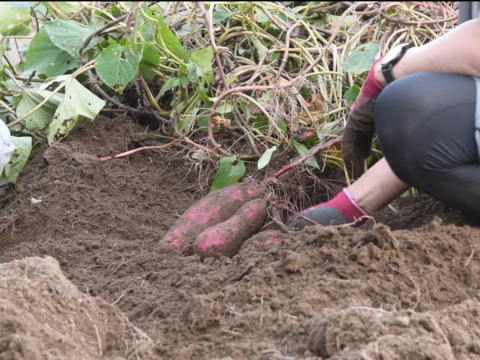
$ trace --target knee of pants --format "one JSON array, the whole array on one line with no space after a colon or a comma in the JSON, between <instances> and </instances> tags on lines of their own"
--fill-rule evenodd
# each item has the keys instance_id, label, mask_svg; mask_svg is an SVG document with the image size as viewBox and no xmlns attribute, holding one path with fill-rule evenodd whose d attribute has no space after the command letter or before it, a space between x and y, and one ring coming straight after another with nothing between
<instances>
[{"instance_id":1,"label":"knee of pants","mask_svg":"<svg viewBox=\"0 0 480 360\"><path fill-rule=\"evenodd\" d=\"M478 151L473 133L475 113L476 94L474 82L472 78L454 74L420 73L401 78L390 84L382 91L376 102L375 114L377 133L380 147L394 173L402 180L412 185L432 172L443 172L463 164L477 162L478 158Z\"/></svg>"},{"instance_id":2,"label":"knee of pants","mask_svg":"<svg viewBox=\"0 0 480 360\"><path fill-rule=\"evenodd\" d=\"M415 120L421 118L425 93L420 90L418 85L422 74L415 74L399 79L388 85L380 94L376 102L375 115L375 121L376 129L381 148L388 149L393 148L397 149L400 145L405 143L410 134L409 134Z\"/></svg>"},{"instance_id":3,"label":"knee of pants","mask_svg":"<svg viewBox=\"0 0 480 360\"><path fill-rule=\"evenodd\" d=\"M415 94L415 85L411 84L414 79L407 77L395 81L387 86L381 93L376 102L375 115L375 122L377 135L380 148L392 169L397 176L404 181L409 180L405 177L408 172L408 168L413 164L406 165L406 160L407 144L411 135L411 130L416 120L420 118L422 97L421 93Z\"/></svg>"}]
</instances>

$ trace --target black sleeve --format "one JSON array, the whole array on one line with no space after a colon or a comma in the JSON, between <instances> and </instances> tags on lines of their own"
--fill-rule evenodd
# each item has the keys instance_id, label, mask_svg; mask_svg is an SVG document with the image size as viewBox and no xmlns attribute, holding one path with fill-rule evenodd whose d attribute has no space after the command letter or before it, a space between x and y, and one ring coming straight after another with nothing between
<instances>
[{"instance_id":1,"label":"black sleeve","mask_svg":"<svg viewBox=\"0 0 480 360\"><path fill-rule=\"evenodd\" d=\"M480 1L460 1L459 4L459 14L458 23L459 25L469 20L473 19L478 18L479 14L480 5Z\"/></svg>"}]
</instances>

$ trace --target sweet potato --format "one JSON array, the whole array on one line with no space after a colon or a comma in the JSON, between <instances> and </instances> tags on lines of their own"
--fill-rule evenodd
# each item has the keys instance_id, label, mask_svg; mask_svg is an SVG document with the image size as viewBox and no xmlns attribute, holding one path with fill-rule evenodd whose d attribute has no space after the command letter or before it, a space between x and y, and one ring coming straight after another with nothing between
<instances>
[{"instance_id":1,"label":"sweet potato","mask_svg":"<svg viewBox=\"0 0 480 360\"><path fill-rule=\"evenodd\" d=\"M247 241L245 241L241 247L240 251L241 251L252 245L256 243L268 243L281 242L286 236L286 235L277 231L273 230L269 230L267 231L263 231L250 237Z\"/></svg>"},{"instance_id":2,"label":"sweet potato","mask_svg":"<svg viewBox=\"0 0 480 360\"><path fill-rule=\"evenodd\" d=\"M232 256L237 254L242 244L260 229L266 219L267 213L267 204L265 200L261 199L257 199L248 202L240 208L236 214L224 222L209 228L200 233L195 241L194 248L194 253L198 255L202 258L217 258L221 256Z\"/></svg>"},{"instance_id":3,"label":"sweet potato","mask_svg":"<svg viewBox=\"0 0 480 360\"><path fill-rule=\"evenodd\" d=\"M172 246L179 252L187 256L193 254L193 244L195 239L201 232L210 227L220 223L226 220L236 213L243 205L249 201L263 196L265 189L264 185L258 185L250 183L240 183L221 189L214 191L191 206L175 223L160 241L158 245L165 245Z\"/></svg>"}]
</instances>

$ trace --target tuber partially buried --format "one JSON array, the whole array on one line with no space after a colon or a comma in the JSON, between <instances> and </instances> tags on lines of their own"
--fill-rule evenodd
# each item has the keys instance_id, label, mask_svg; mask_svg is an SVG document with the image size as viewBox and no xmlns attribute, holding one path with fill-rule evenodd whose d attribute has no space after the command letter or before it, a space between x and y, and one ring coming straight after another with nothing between
<instances>
[{"instance_id":1,"label":"tuber partially buried","mask_svg":"<svg viewBox=\"0 0 480 360\"><path fill-rule=\"evenodd\" d=\"M248 202L239 209L237 213L224 222L209 228L200 233L195 241L194 248L194 253L198 255L202 258L217 258L221 256L231 256L236 255L244 242L260 230L267 216L267 202L262 199L257 199Z\"/></svg>"},{"instance_id":2,"label":"tuber partially buried","mask_svg":"<svg viewBox=\"0 0 480 360\"><path fill-rule=\"evenodd\" d=\"M262 197L266 190L266 186L249 183L241 183L233 185L214 191L191 206L175 223L160 241L160 245L172 246L179 252L186 256L193 255L193 243L195 239L201 232L210 227L225 221L237 212L248 201Z\"/></svg>"}]
</instances>

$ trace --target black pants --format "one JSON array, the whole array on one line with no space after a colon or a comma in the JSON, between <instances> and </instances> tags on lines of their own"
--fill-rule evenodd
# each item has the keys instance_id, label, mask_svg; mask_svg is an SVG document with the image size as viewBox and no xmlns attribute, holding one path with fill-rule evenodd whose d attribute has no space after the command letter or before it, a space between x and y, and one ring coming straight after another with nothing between
<instances>
[{"instance_id":1,"label":"black pants","mask_svg":"<svg viewBox=\"0 0 480 360\"><path fill-rule=\"evenodd\" d=\"M375 113L377 133L380 147L393 171L400 179L441 201L460 210L473 217L480 218L480 165L474 127L476 102L476 90L473 78L459 75L436 73L420 73L399 79L388 85L382 92L377 100Z\"/></svg>"}]
</instances>

